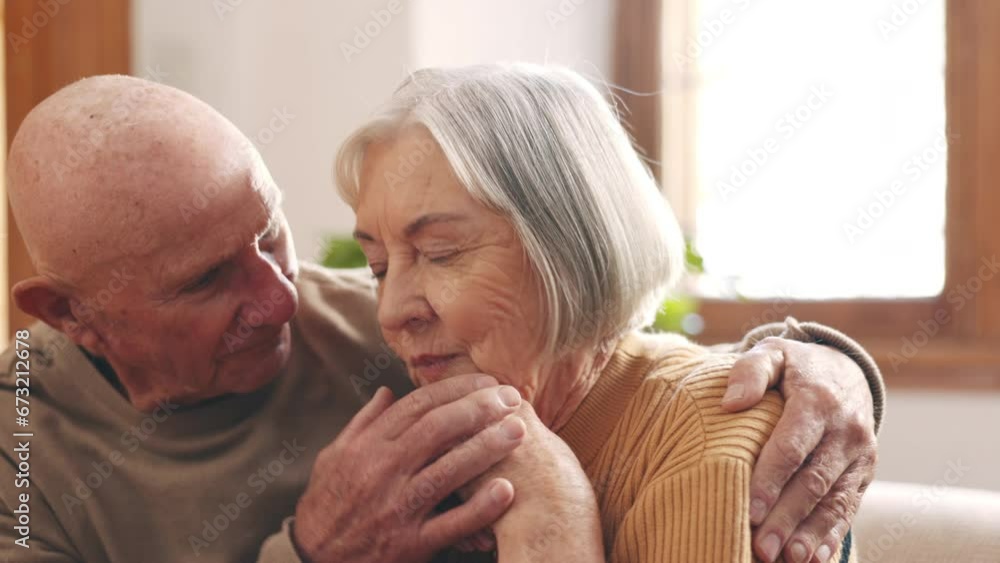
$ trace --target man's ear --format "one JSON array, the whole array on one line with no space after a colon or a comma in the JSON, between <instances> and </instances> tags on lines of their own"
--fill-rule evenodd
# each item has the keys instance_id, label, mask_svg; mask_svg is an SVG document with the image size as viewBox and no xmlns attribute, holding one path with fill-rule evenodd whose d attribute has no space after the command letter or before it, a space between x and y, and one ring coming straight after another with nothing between
<instances>
[{"instance_id":1,"label":"man's ear","mask_svg":"<svg viewBox=\"0 0 1000 563\"><path fill-rule=\"evenodd\" d=\"M12 291L15 303L22 311L39 319L55 329L65 334L75 343L83 346L92 352L102 356L102 339L90 325L95 313L90 307L76 301L68 290L59 286L51 280L40 276L35 276L15 284Z\"/></svg>"}]
</instances>

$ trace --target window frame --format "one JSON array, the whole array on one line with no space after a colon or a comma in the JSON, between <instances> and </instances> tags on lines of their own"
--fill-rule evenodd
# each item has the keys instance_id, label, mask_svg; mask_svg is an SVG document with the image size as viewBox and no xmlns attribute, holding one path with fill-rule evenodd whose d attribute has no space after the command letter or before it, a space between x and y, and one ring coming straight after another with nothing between
<instances>
[{"instance_id":1,"label":"window frame","mask_svg":"<svg viewBox=\"0 0 1000 563\"><path fill-rule=\"evenodd\" d=\"M1000 274L985 284L959 311L948 299L948 292L977 275L982 259L1000 255L1000 189L991 190L990 178L1000 178L1000 106L994 102L1000 97L1000 73L995 72L1000 39L989 27L1000 19L1000 3L987 0L946 0L946 128L954 138L948 154L946 209L946 287L940 296L918 299L759 300L747 301L699 299L699 311L706 325L698 340L708 343L737 341L750 327L789 316L822 323L845 332L865 346L879 364L888 384L951 389L1000 389ZM683 137L693 139L693 96L684 94L685 83L677 93L664 84L663 43L666 34L672 42L686 39L685 29L693 29L689 0L618 0L613 57L615 82L625 91L619 95L629 111L622 114L641 152L648 156L654 174L668 184L666 191L686 232L690 232L694 198L677 188L677 180L690 172L683 169L686 147L663 146L662 119L677 116ZM926 342L917 333L944 310L949 318ZM664 24L664 8L669 8L677 24ZM904 337L914 344L915 354L907 358ZM628 92L664 92L664 96L632 94Z\"/></svg>"}]
</instances>

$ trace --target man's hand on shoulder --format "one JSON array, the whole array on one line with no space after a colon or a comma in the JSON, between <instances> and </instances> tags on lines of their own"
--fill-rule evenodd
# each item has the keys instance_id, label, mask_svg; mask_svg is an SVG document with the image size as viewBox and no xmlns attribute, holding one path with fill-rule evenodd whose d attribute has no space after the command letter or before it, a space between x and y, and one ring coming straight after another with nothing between
<instances>
[{"instance_id":1,"label":"man's hand on shoulder","mask_svg":"<svg viewBox=\"0 0 1000 563\"><path fill-rule=\"evenodd\" d=\"M755 527L754 550L764 561L773 561L782 550L789 561L825 560L838 549L851 524L865 490L874 477L877 456L873 400L866 378L860 367L844 353L824 345L798 342L772 337L763 340L739 359L731 372L728 391L722 405L726 410L737 411L756 405L769 387L779 387L785 400L785 409L772 435L763 448L751 479L751 522Z\"/></svg>"}]
</instances>

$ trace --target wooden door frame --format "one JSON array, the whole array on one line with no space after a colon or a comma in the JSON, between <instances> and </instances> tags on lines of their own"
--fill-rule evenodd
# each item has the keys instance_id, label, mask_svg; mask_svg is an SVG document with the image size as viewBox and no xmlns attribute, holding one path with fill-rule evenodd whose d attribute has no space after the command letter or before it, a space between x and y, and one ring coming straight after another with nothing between
<instances>
[{"instance_id":1,"label":"wooden door frame","mask_svg":"<svg viewBox=\"0 0 1000 563\"><path fill-rule=\"evenodd\" d=\"M100 74L128 74L130 70L130 0L102 0L98 2L76 2L72 0L18 0L6 2L6 28L3 35L6 48L3 53L6 128L6 139L12 139L24 117L34 106L62 87L84 77ZM31 276L34 272L20 233L6 205L6 174L4 174L3 215L7 223L5 243L7 271L5 283L0 284L4 292L0 309L0 324L5 343L12 331L27 327L34 319L17 309L11 302L9 290L16 282Z\"/></svg>"}]
</instances>

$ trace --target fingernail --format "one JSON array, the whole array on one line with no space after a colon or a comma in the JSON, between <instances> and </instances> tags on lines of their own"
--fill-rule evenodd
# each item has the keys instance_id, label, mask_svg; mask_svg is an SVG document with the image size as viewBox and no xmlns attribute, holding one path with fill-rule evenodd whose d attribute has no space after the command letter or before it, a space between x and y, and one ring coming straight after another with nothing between
<instances>
[{"instance_id":1,"label":"fingernail","mask_svg":"<svg viewBox=\"0 0 1000 563\"><path fill-rule=\"evenodd\" d=\"M501 424L501 431L505 438L512 440L517 440L523 437L525 429L519 418L514 417L510 417Z\"/></svg>"},{"instance_id":2,"label":"fingernail","mask_svg":"<svg viewBox=\"0 0 1000 563\"><path fill-rule=\"evenodd\" d=\"M765 537L765 538L761 545L765 558L769 562L773 562L776 558L781 546L779 538L773 533Z\"/></svg>"},{"instance_id":3,"label":"fingernail","mask_svg":"<svg viewBox=\"0 0 1000 563\"><path fill-rule=\"evenodd\" d=\"M792 559L795 563L799 563L805 561L807 554L807 550L805 546L802 542L794 542L790 549Z\"/></svg>"},{"instance_id":4,"label":"fingernail","mask_svg":"<svg viewBox=\"0 0 1000 563\"><path fill-rule=\"evenodd\" d=\"M493 485L490 490L491 497L497 502L502 503L506 502L509 496L508 486L504 480Z\"/></svg>"},{"instance_id":5,"label":"fingernail","mask_svg":"<svg viewBox=\"0 0 1000 563\"><path fill-rule=\"evenodd\" d=\"M827 562L831 557L831 550L828 546L824 545L820 546L816 553L817 559L822 562Z\"/></svg>"},{"instance_id":6,"label":"fingernail","mask_svg":"<svg viewBox=\"0 0 1000 563\"><path fill-rule=\"evenodd\" d=\"M745 389L744 384L737 383L729 386L727 391L722 400L723 403L726 403L742 399L744 397Z\"/></svg>"},{"instance_id":7,"label":"fingernail","mask_svg":"<svg viewBox=\"0 0 1000 563\"><path fill-rule=\"evenodd\" d=\"M489 387L495 386L499 383L494 377L486 375L482 375L475 380L475 384L477 389L481 389Z\"/></svg>"},{"instance_id":8,"label":"fingernail","mask_svg":"<svg viewBox=\"0 0 1000 563\"><path fill-rule=\"evenodd\" d=\"M517 389L511 386L502 386L498 392L499 397L502 404L507 407L516 407L520 405L521 401L521 397Z\"/></svg>"},{"instance_id":9,"label":"fingernail","mask_svg":"<svg viewBox=\"0 0 1000 563\"><path fill-rule=\"evenodd\" d=\"M751 500L750 513L751 522L755 525L759 525L766 515L766 503L760 499L755 499Z\"/></svg>"}]
</instances>

